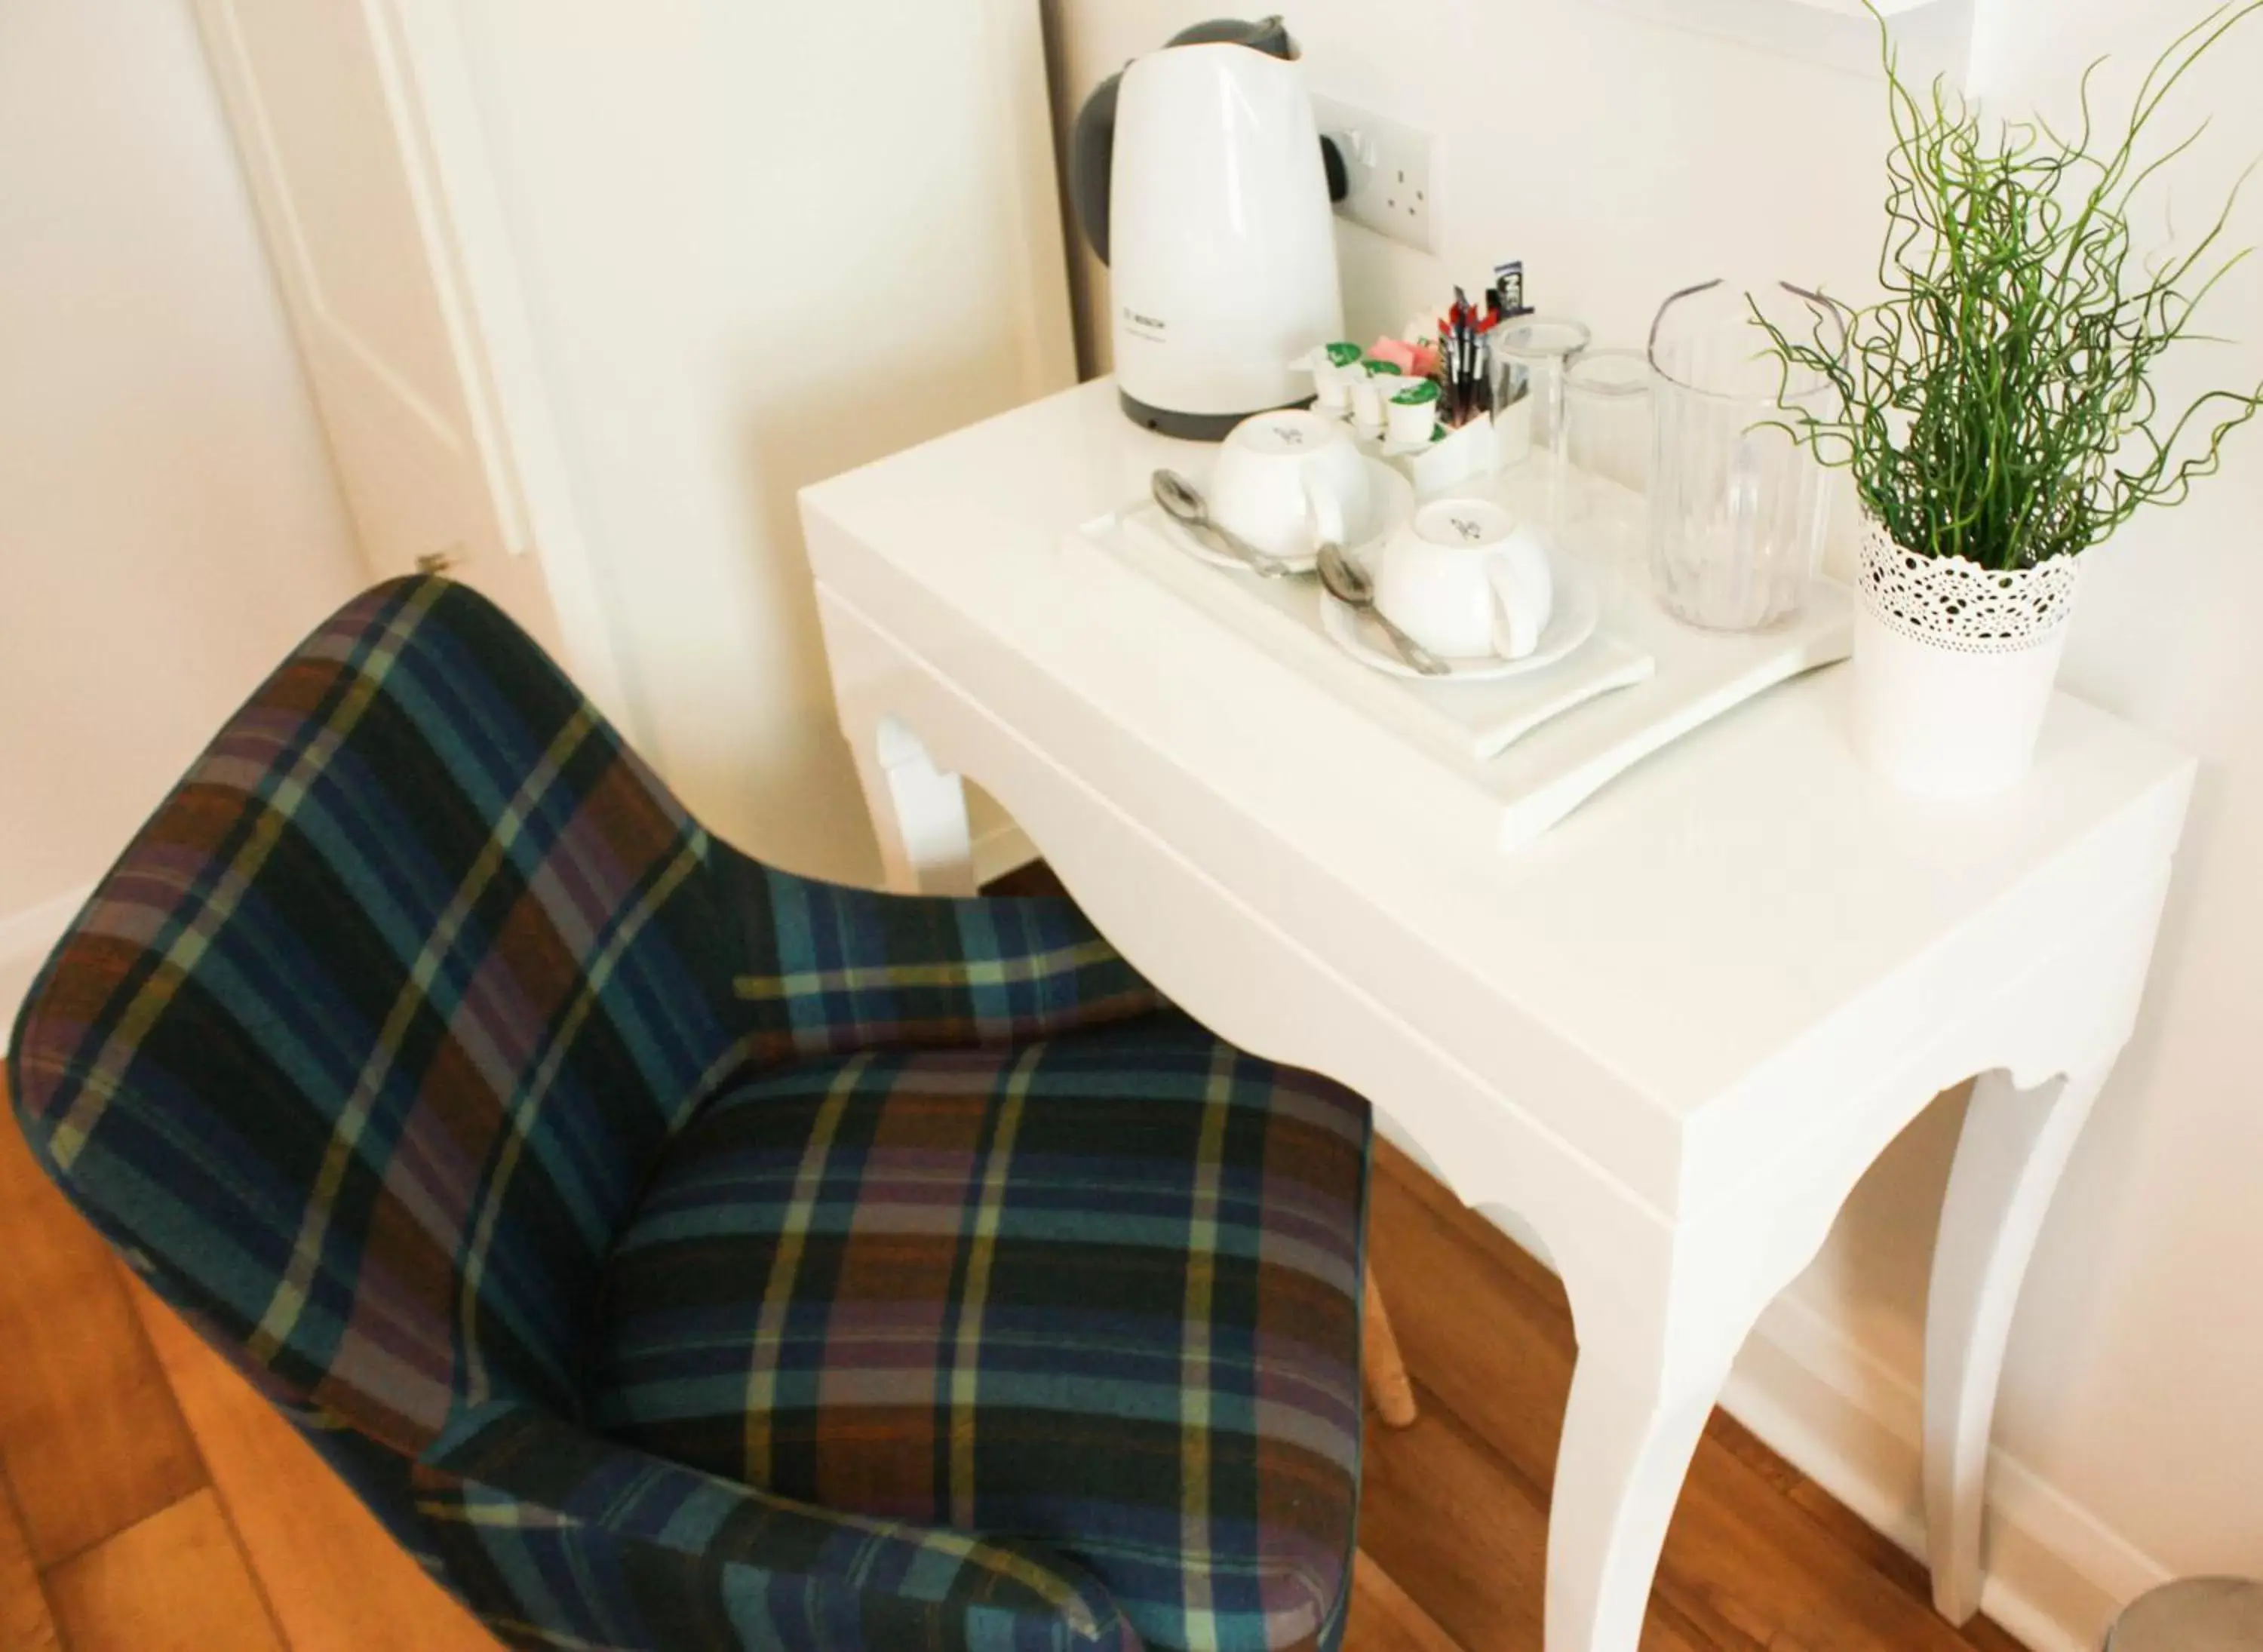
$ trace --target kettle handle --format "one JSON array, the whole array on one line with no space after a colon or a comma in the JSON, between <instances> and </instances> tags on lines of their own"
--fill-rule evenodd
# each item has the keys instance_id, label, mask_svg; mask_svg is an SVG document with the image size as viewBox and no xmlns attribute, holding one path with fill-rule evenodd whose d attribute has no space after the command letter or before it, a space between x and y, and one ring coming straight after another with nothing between
<instances>
[{"instance_id":1,"label":"kettle handle","mask_svg":"<svg viewBox=\"0 0 2263 1652\"><path fill-rule=\"evenodd\" d=\"M1110 184L1117 100L1122 74L1120 70L1102 81L1084 104L1071 130L1068 156L1068 179L1071 204L1086 236L1103 266L1110 261Z\"/></svg>"}]
</instances>

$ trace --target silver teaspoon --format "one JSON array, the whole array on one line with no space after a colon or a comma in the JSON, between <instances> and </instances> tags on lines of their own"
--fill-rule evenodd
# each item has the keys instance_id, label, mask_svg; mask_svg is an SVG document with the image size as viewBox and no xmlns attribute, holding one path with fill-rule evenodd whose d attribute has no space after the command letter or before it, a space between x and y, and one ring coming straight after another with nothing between
<instances>
[{"instance_id":1,"label":"silver teaspoon","mask_svg":"<svg viewBox=\"0 0 2263 1652\"><path fill-rule=\"evenodd\" d=\"M1151 479L1151 491L1160 508L1207 544L1247 564L1264 577L1278 577L1291 571L1287 564L1266 554L1216 522L1210 516L1205 500L1192 482L1177 472L1166 468L1155 470Z\"/></svg>"},{"instance_id":2,"label":"silver teaspoon","mask_svg":"<svg viewBox=\"0 0 2263 1652\"><path fill-rule=\"evenodd\" d=\"M1384 632L1403 661L1421 675L1435 677L1451 675L1451 668L1423 647L1376 607L1372 582L1366 571L1334 542L1322 542L1318 548L1318 570L1326 591L1339 602L1371 618Z\"/></svg>"}]
</instances>

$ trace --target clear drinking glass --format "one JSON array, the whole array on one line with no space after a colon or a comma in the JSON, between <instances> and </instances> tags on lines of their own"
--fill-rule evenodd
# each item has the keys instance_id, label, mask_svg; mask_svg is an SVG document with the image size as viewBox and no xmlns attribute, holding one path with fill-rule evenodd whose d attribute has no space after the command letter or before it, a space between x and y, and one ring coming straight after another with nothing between
<instances>
[{"instance_id":1,"label":"clear drinking glass","mask_svg":"<svg viewBox=\"0 0 2263 1652\"><path fill-rule=\"evenodd\" d=\"M1504 321L1488 334L1493 412L1504 465L1515 465L1534 452L1561 459L1566 370L1590 342L1592 333L1585 324L1565 318L1533 315Z\"/></svg>"},{"instance_id":2,"label":"clear drinking glass","mask_svg":"<svg viewBox=\"0 0 2263 1652\"><path fill-rule=\"evenodd\" d=\"M1755 306L1789 337L1841 351L1846 342L1842 313L1829 301L1781 282L1750 293L1717 279L1669 297L1654 322L1648 355L1653 375L1654 443L1650 489L1651 547L1656 595L1668 611L1696 627L1736 631L1759 629L1787 619L1800 608L1818 562L1832 509L1827 472L1784 428L1780 390L1796 404L1819 404L1830 389L1820 377L1797 376L1788 383L1753 314Z\"/></svg>"},{"instance_id":3,"label":"clear drinking glass","mask_svg":"<svg viewBox=\"0 0 2263 1652\"><path fill-rule=\"evenodd\" d=\"M1566 447L1571 463L1583 476L1596 478L1638 494L1646 490L1652 459L1651 369L1645 351L1616 348L1587 351L1569 366L1565 381Z\"/></svg>"}]
</instances>

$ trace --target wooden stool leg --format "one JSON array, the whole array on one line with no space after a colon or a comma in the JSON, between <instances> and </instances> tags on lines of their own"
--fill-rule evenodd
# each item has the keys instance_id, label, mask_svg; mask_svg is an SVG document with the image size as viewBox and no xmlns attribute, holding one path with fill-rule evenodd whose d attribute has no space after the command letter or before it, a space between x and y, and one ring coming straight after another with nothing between
<instances>
[{"instance_id":1,"label":"wooden stool leg","mask_svg":"<svg viewBox=\"0 0 2263 1652\"><path fill-rule=\"evenodd\" d=\"M1408 1427L1418 1419L1419 1412L1412 1385L1402 1358L1371 1265L1365 1272L1363 1363L1369 1393L1386 1425L1398 1430Z\"/></svg>"}]
</instances>

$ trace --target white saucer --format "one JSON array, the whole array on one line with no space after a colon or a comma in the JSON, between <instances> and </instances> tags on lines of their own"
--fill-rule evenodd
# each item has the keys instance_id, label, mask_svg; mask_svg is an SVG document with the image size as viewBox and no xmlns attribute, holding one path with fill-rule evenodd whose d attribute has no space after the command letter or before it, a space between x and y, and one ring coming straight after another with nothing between
<instances>
[{"instance_id":1,"label":"white saucer","mask_svg":"<svg viewBox=\"0 0 2263 1652\"><path fill-rule=\"evenodd\" d=\"M1320 595L1321 628L1331 641L1361 663L1390 675L1427 682L1491 682L1537 671L1561 661L1585 643L1597 629L1601 598L1592 576L1560 548L1551 548L1550 559L1554 596L1551 614L1534 651L1521 658L1456 657L1446 660L1451 673L1442 677L1426 677L1399 657L1378 627L1324 591Z\"/></svg>"},{"instance_id":2,"label":"white saucer","mask_svg":"<svg viewBox=\"0 0 2263 1652\"><path fill-rule=\"evenodd\" d=\"M1363 456L1370 483L1366 520L1351 528L1349 551L1358 556L1393 533L1412 514L1414 502L1412 485L1399 469L1375 458ZM1174 543L1198 560L1225 570L1246 574L1253 571L1244 561L1209 547L1165 516ZM1317 552L1304 556L1280 558L1287 573L1307 573L1317 567Z\"/></svg>"}]
</instances>

